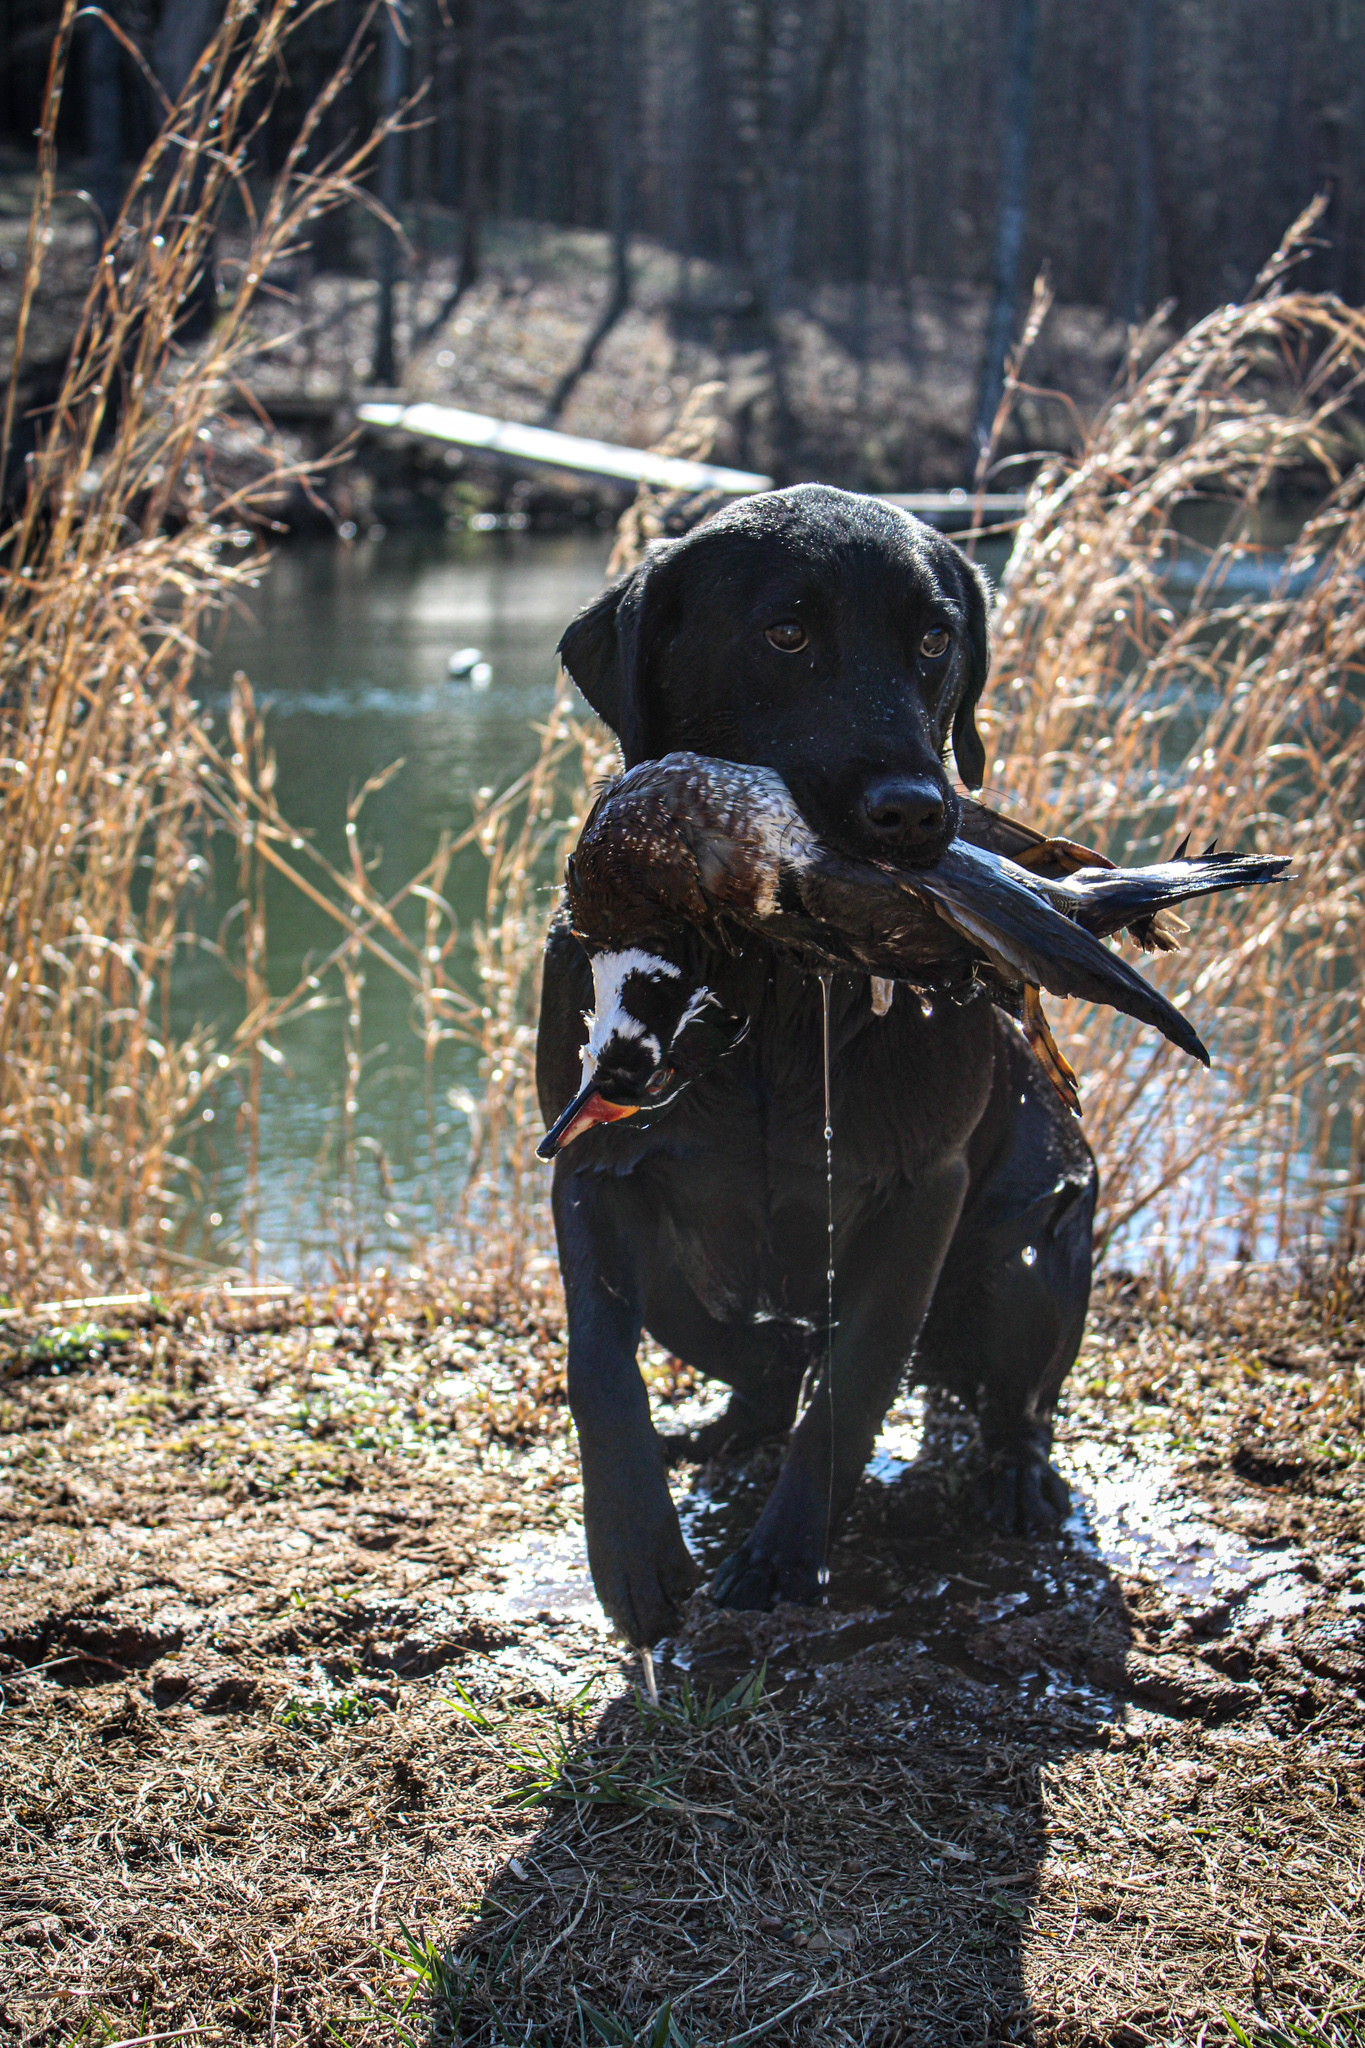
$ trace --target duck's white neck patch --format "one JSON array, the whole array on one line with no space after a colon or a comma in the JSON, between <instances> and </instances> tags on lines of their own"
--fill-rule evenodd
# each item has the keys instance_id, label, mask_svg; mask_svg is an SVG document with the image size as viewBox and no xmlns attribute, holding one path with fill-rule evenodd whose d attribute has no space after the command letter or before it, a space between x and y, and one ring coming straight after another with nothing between
<instances>
[{"instance_id":1,"label":"duck's white neck patch","mask_svg":"<svg viewBox=\"0 0 1365 2048\"><path fill-rule=\"evenodd\" d=\"M636 947L594 954L591 961L594 987L594 1011L589 1021L589 1037L582 1051L584 1081L590 1080L605 1047L612 1038L641 1040L657 1059L661 1048L642 1022L624 1008L623 993L626 982L633 975L655 980L678 979L682 975L678 965Z\"/></svg>"}]
</instances>

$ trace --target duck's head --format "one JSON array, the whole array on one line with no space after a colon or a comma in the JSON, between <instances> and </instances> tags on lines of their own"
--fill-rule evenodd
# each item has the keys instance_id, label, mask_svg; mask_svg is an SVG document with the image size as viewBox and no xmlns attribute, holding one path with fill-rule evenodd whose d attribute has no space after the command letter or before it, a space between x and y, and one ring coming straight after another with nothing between
<instances>
[{"instance_id":1,"label":"duck's head","mask_svg":"<svg viewBox=\"0 0 1365 2048\"><path fill-rule=\"evenodd\" d=\"M740 1044L749 1030L748 1019L735 1014L689 966L687 941L672 942L651 936L628 946L589 948L594 988L594 1011L586 1017L589 1037L582 1049L583 1084L536 1149L546 1161L592 1126L632 1118L637 1126L651 1124L675 1103L684 1090Z\"/></svg>"}]
</instances>

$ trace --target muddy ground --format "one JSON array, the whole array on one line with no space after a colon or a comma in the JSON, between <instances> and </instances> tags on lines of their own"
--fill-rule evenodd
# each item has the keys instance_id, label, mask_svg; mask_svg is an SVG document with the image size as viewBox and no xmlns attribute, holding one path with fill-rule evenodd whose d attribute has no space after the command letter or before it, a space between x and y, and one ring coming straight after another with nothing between
<instances>
[{"instance_id":1,"label":"muddy ground","mask_svg":"<svg viewBox=\"0 0 1365 2048\"><path fill-rule=\"evenodd\" d=\"M829 1606L759 1617L718 1613L698 1594L681 1637L661 1652L658 1714L636 1692L637 1667L603 1631L583 1572L577 1479L555 1314L470 1298L315 1300L9 1323L0 1407L6 1485L0 1512L1 2029L22 2043L171 2038L326 2043L662 2041L669 2000L675 2042L1211 2044L1269 2023L1365 2009L1365 1273L1164 1296L1148 1285L1109 1283L1068 1390L1060 1453L1078 1509L1059 1541L990 1542L974 1524L961 1474L971 1432L962 1415L908 1397L893 1417L832 1563ZM776 1454L677 1475L689 1535L713 1563L751 1519ZM703 1390L660 1356L649 1367L661 1416L692 1412Z\"/></svg>"}]
</instances>

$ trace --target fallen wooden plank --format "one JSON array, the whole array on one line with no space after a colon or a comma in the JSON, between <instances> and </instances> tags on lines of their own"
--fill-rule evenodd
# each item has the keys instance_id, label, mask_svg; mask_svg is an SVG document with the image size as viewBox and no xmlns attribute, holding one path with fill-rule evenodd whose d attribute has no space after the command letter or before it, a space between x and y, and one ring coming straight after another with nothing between
<instances>
[{"instance_id":1,"label":"fallen wooden plank","mask_svg":"<svg viewBox=\"0 0 1365 2048\"><path fill-rule=\"evenodd\" d=\"M971 490L954 490L884 495L884 501L906 510L929 523L954 522L965 530L970 524L976 502L975 495ZM986 492L980 500L981 522L988 524L1019 519L1023 514L1027 494L1010 492Z\"/></svg>"},{"instance_id":2,"label":"fallen wooden plank","mask_svg":"<svg viewBox=\"0 0 1365 2048\"><path fill-rule=\"evenodd\" d=\"M357 416L368 425L388 428L551 467L680 490L716 490L737 496L771 490L771 477L589 439L431 403L366 402L357 407Z\"/></svg>"},{"instance_id":3,"label":"fallen wooden plank","mask_svg":"<svg viewBox=\"0 0 1365 2048\"><path fill-rule=\"evenodd\" d=\"M476 449L511 459L672 489L715 490L735 495L757 494L774 488L770 477L567 434L431 402L410 403L381 398L358 405L357 417L367 424ZM970 524L976 500L971 490L955 490L883 495L885 500L932 524ZM985 525L1019 519L1026 501L1023 492L985 492L980 502L980 516Z\"/></svg>"}]
</instances>

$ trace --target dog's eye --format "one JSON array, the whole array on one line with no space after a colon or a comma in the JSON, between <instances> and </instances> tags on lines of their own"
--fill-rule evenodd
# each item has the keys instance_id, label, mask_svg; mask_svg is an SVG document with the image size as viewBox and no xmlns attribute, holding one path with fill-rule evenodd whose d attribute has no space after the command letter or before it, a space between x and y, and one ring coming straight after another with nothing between
<instances>
[{"instance_id":1,"label":"dog's eye","mask_svg":"<svg viewBox=\"0 0 1365 2048\"><path fill-rule=\"evenodd\" d=\"M775 649L785 652L797 652L805 648L808 643L808 636L803 626L795 620L787 620L769 627L765 632L765 637Z\"/></svg>"},{"instance_id":2,"label":"dog's eye","mask_svg":"<svg viewBox=\"0 0 1365 2048\"><path fill-rule=\"evenodd\" d=\"M947 652L950 642L950 634L946 629L937 628L927 631L920 643L920 653L928 659L937 659Z\"/></svg>"}]
</instances>

